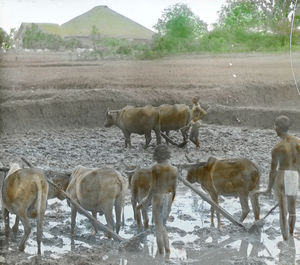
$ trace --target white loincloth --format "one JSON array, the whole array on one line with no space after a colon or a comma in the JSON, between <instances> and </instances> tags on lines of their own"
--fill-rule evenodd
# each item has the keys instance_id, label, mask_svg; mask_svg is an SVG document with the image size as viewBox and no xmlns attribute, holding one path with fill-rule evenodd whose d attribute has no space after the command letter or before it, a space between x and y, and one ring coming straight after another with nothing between
<instances>
[{"instance_id":1,"label":"white loincloth","mask_svg":"<svg viewBox=\"0 0 300 265\"><path fill-rule=\"evenodd\" d=\"M285 170L284 173L284 179L285 195L290 196L297 196L298 191L299 187L299 175L298 171L289 170Z\"/></svg>"}]
</instances>

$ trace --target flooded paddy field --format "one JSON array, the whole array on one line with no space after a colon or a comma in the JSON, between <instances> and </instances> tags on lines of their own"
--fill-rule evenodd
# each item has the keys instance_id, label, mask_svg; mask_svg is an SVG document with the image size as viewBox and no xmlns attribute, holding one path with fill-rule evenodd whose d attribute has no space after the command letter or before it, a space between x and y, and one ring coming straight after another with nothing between
<instances>
[{"instance_id":1,"label":"flooded paddy field","mask_svg":"<svg viewBox=\"0 0 300 265\"><path fill-rule=\"evenodd\" d=\"M42 255L39 259L36 255L36 222L32 221L32 232L26 245L25 252L21 254L17 249L17 244L23 234L22 225L15 241L10 239L8 248L1 240L0 264L164 264L290 264L300 264L300 201L297 202L297 220L294 238L286 242L282 241L279 225L279 214L277 209L268 217L259 234L249 234L222 217L223 225L222 230L210 227L210 206L182 183L178 183L177 192L167 224L171 247L170 260L155 258L157 250L153 224L150 225L151 233L143 239L139 247L129 250L122 249L121 245L106 237L101 230L94 236L91 223L85 216L77 214L75 236L72 240L70 234L70 208L65 201L54 199L49 200L44 223L44 230L42 242ZM155 147L155 136L148 150L144 149L145 137L132 135L133 148L125 150L123 135L118 128L103 129L105 128L83 129L76 129L33 131L22 133L3 133L0 138L0 156L3 164L7 165L11 162L20 162L23 156L34 165L41 168L62 171L70 171L77 165L92 167L109 166L118 169L126 177L126 165L137 165L141 167L148 167L152 165L152 154ZM274 130L264 130L242 127L221 126L202 124L200 131L201 148L197 149L191 142L183 149L171 146L171 162L176 165L187 163L185 152L194 160L206 161L211 155L220 158L248 158L258 166L261 174L260 188L266 188L270 168L271 150L278 140ZM121 228L120 236L129 239L138 232L133 216L130 191L128 189L124 211L125 223ZM238 198L222 197L219 204L238 219L242 213ZM276 204L275 197L260 196L261 218ZM244 222L249 228L254 221L252 209ZM177 142L181 141L180 133L172 132L171 137ZM105 224L105 216L98 216L98 220ZM184 178L186 170L179 170ZM1 231L3 231L3 223L1 218ZM298 132L290 132L299 137ZM15 218L10 218L11 226ZM200 189L200 185L194 184ZM151 221L151 210L149 216Z\"/></svg>"}]
</instances>

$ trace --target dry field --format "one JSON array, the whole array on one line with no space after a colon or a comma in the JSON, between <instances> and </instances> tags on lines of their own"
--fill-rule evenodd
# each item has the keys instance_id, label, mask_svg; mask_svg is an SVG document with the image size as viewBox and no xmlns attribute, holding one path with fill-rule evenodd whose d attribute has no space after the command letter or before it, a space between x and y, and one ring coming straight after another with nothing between
<instances>
[{"instance_id":1,"label":"dry field","mask_svg":"<svg viewBox=\"0 0 300 265\"><path fill-rule=\"evenodd\" d=\"M241 121L240 125L260 127L271 127L270 119L275 115L272 111L289 110L295 118L299 117L293 112L299 110L299 98L292 77L289 54L237 54L215 55L197 55L181 56L150 61L123 60L109 59L98 61L71 61L68 53L22 53L11 53L3 55L0 70L1 116L0 127L1 131L24 130L31 128L43 129L57 127L85 126L89 127L102 126L106 108L119 108L128 104L137 105L171 103L191 102L191 98L197 95L204 107L212 109L207 118L207 122L230 125L237 118ZM296 78L300 78L300 54L296 53L294 57ZM265 115L267 119L261 118L259 114L251 110L267 108L271 116ZM238 109L239 117L231 113L234 108ZM248 113L254 113L257 122L253 122L253 117ZM221 109L218 105L226 106Z\"/></svg>"},{"instance_id":2,"label":"dry field","mask_svg":"<svg viewBox=\"0 0 300 265\"><path fill-rule=\"evenodd\" d=\"M190 104L192 96L199 95L201 104L209 111L200 131L200 148L196 149L190 142L183 150L172 146L172 162L176 164L185 163L185 152L195 159L206 160L211 156L222 158L245 157L256 163L261 171L261 188L267 186L271 149L278 139L271 128L274 117L279 113L287 113L293 121L293 131L299 138L299 98L292 78L288 54L250 54L198 55L181 56L150 61L120 60L113 59L98 61L71 61L69 53L29 53L10 53L3 55L0 67L0 160L5 166L14 161L19 162L23 156L39 167L60 170L70 170L79 164L87 166L103 166L108 164L124 173L125 168L123 163L144 166L151 166L155 140L146 151L143 137L132 135L133 149L125 149L123 135L118 128L103 128L104 114L107 107L114 109L130 104L137 105L183 102ZM105 238L102 232L93 237L91 225L84 216L78 215L75 241L70 240L70 209L65 201L51 200L46 215L41 258L36 257L35 227L24 253L18 253L15 241L10 241L9 249L4 247L0 235L0 264L187 264L300 264L300 218L297 219L295 238L287 243L281 242L277 209L269 216L260 234L245 233L223 218L224 226L222 232L209 226L209 206L180 183L168 224L172 257L167 261L155 259L156 243L153 234L149 235L135 251L119 250L119 245ZM121 230L121 235L128 239L136 233L128 190L125 209L125 225ZM236 217L240 217L240 204L236 198L224 198L220 205ZM261 197L261 217L275 204L275 199ZM300 78L300 54L294 55L296 77ZM252 211L244 223L250 226L254 220ZM180 142L180 135L174 132L170 135L175 141ZM20 225L21 230L17 238L18 243L23 232ZM300 203L298 199L297 214L300 210ZM103 216L98 219L105 223Z\"/></svg>"}]
</instances>

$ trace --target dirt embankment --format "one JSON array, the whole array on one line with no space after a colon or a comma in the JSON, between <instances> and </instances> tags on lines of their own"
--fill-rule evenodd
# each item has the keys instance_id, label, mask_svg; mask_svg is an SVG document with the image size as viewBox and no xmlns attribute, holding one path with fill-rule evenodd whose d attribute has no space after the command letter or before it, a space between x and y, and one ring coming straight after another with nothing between
<instances>
[{"instance_id":1,"label":"dirt embankment","mask_svg":"<svg viewBox=\"0 0 300 265\"><path fill-rule=\"evenodd\" d=\"M299 129L297 121L300 117L299 110L300 97L297 93L292 77L289 62L288 54L272 54L222 55L214 56L204 55L184 56L151 61L117 60L107 60L92 62L70 61L66 54L38 53L19 53L8 53L3 57L0 67L0 75L1 79L0 88L0 128L1 132L68 127L102 127L104 119L106 108L118 109L128 105L140 106L150 104L157 106L164 103L184 103L191 104L192 97L199 96L201 104L209 111L205 122L210 123L243 126L251 126L265 128L271 128L274 117L281 113L289 114L294 122L294 129ZM298 66L295 62L295 73L300 72L300 58ZM299 54L294 56L296 63Z\"/></svg>"}]
</instances>

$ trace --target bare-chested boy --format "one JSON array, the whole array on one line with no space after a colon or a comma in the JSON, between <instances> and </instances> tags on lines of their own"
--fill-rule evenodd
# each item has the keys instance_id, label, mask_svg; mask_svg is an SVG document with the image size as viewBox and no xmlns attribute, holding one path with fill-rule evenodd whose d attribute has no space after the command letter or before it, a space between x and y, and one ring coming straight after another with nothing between
<instances>
[{"instance_id":1,"label":"bare-chested boy","mask_svg":"<svg viewBox=\"0 0 300 265\"><path fill-rule=\"evenodd\" d=\"M193 105L192 110L192 119L190 125L191 123L191 129L189 137L190 141L194 143L198 149L199 145L200 147L199 136L199 129L201 125L201 122L200 122L207 113L201 108L198 97L194 97L192 100Z\"/></svg>"},{"instance_id":2,"label":"bare-chested boy","mask_svg":"<svg viewBox=\"0 0 300 265\"><path fill-rule=\"evenodd\" d=\"M176 193L177 168L172 166L169 161L170 157L170 151L166 145L158 145L154 151L153 158L157 163L152 168L152 181L150 189L148 195L137 205L137 209L141 208L143 204L147 205L152 198L152 214L155 226L156 233L156 237L158 249L159 254L163 254L165 249L166 256L169 256L170 252L169 240L167 231L165 225L165 221L168 217L171 210L171 206ZM168 203L167 209L168 210L164 211L164 201L167 197Z\"/></svg>"}]
</instances>

